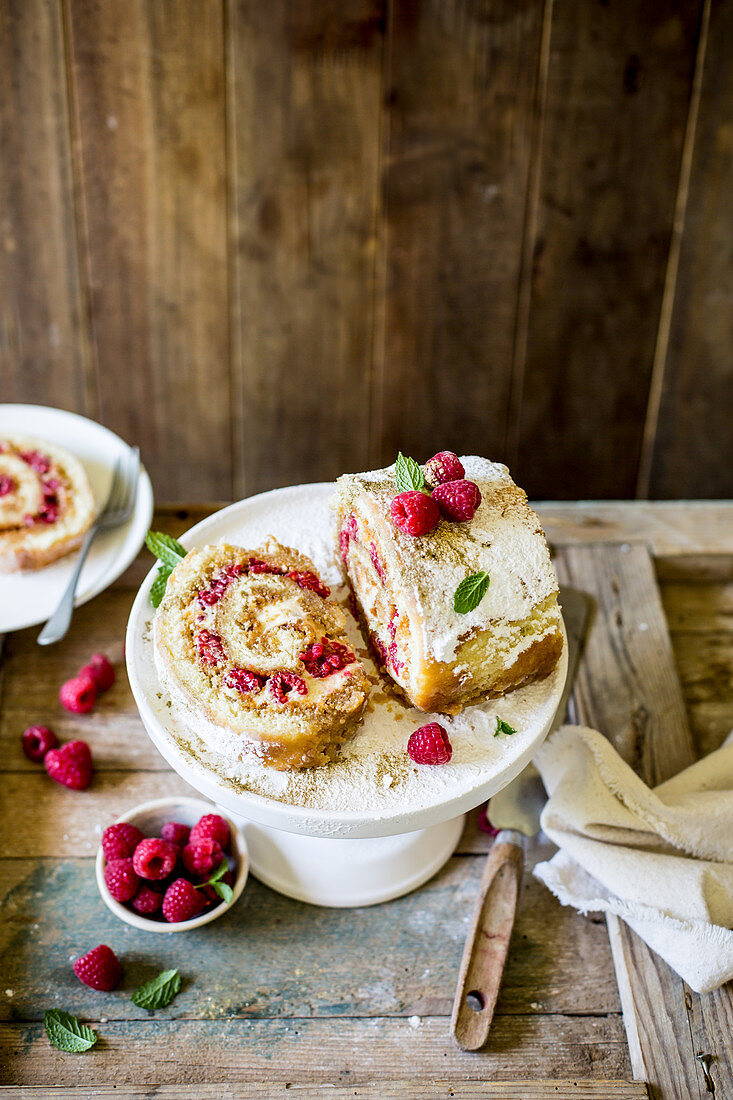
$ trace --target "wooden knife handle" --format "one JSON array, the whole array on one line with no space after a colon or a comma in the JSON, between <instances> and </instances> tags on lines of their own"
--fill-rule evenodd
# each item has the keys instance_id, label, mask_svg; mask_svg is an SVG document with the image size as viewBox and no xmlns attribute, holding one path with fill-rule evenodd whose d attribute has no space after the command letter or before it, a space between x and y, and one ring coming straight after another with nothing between
<instances>
[{"instance_id":1,"label":"wooden knife handle","mask_svg":"<svg viewBox=\"0 0 733 1100\"><path fill-rule=\"evenodd\" d=\"M451 1021L451 1034L459 1047L468 1051L478 1051L487 1040L505 964L515 916L523 866L523 849L520 845L497 838L488 857L464 950Z\"/></svg>"}]
</instances>

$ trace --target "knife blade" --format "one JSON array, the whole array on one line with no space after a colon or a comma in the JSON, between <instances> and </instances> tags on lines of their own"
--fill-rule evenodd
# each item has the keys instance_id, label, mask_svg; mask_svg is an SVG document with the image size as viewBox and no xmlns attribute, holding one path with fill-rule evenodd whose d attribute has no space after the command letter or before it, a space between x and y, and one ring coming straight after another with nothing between
<instances>
[{"instance_id":1,"label":"knife blade","mask_svg":"<svg viewBox=\"0 0 733 1100\"><path fill-rule=\"evenodd\" d=\"M450 1033L461 1050L478 1051L487 1040L507 955L515 916L524 860L523 836L532 837L538 832L541 811L547 798L539 774L531 763L514 780L490 799L488 813L489 821L500 830L488 856L465 945L453 1007ZM565 718L591 609L590 597L577 589L562 586L559 592L568 641L568 667L565 685L549 732L556 730Z\"/></svg>"}]
</instances>

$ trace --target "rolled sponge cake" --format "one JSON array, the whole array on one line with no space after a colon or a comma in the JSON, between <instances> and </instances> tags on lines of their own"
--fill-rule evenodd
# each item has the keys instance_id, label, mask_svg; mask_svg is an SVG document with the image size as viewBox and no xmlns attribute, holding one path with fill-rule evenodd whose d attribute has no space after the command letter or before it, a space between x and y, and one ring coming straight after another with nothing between
<instances>
[{"instance_id":1,"label":"rolled sponge cake","mask_svg":"<svg viewBox=\"0 0 733 1100\"><path fill-rule=\"evenodd\" d=\"M416 708L455 714L470 702L502 694L548 675L556 665L564 646L557 581L540 521L528 504L525 492L514 483L506 466L475 456L462 457L466 477L479 485L482 501L470 522L455 523L442 519L432 532L414 538L400 531L390 518L390 503L398 493L394 467L338 478L335 499L341 556L365 627L384 668ZM489 573L489 589L476 607L462 615L454 610L454 595L460 582L481 571Z\"/></svg>"}]
</instances>

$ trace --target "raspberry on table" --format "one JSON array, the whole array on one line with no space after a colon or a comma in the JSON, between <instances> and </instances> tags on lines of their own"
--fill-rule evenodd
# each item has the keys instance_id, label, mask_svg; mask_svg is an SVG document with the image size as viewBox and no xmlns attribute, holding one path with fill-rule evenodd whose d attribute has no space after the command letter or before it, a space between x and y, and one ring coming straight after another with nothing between
<instances>
[{"instance_id":1,"label":"raspberry on table","mask_svg":"<svg viewBox=\"0 0 733 1100\"><path fill-rule=\"evenodd\" d=\"M463 479L439 484L434 490L432 495L438 506L443 517L452 522L463 522L471 520L481 502L481 494L477 485L471 481Z\"/></svg>"},{"instance_id":2,"label":"raspberry on table","mask_svg":"<svg viewBox=\"0 0 733 1100\"><path fill-rule=\"evenodd\" d=\"M140 886L140 879L135 871L131 857L109 860L104 867L104 880L109 892L114 899L120 902L130 901L136 894Z\"/></svg>"},{"instance_id":3,"label":"raspberry on table","mask_svg":"<svg viewBox=\"0 0 733 1100\"><path fill-rule=\"evenodd\" d=\"M89 675L95 682L98 692L105 692L112 686L115 680L115 671L113 666L107 657L103 654L94 654L88 663L79 671L78 676Z\"/></svg>"},{"instance_id":4,"label":"raspberry on table","mask_svg":"<svg viewBox=\"0 0 733 1100\"><path fill-rule=\"evenodd\" d=\"M214 839L224 851L228 848L229 840L229 826L225 819L216 814L208 814L201 817L191 830L190 839L190 844L198 844L205 839Z\"/></svg>"},{"instance_id":5,"label":"raspberry on table","mask_svg":"<svg viewBox=\"0 0 733 1100\"><path fill-rule=\"evenodd\" d=\"M218 841L210 837L204 837L194 843L190 843L183 849L182 858L186 870L191 874L203 876L207 876L220 865L223 857L223 850Z\"/></svg>"},{"instance_id":6,"label":"raspberry on table","mask_svg":"<svg viewBox=\"0 0 733 1100\"><path fill-rule=\"evenodd\" d=\"M413 731L408 740L407 753L415 763L427 765L438 765L446 763L451 759L453 750L446 731L439 723L428 723Z\"/></svg>"},{"instance_id":7,"label":"raspberry on table","mask_svg":"<svg viewBox=\"0 0 733 1100\"><path fill-rule=\"evenodd\" d=\"M135 850L132 858L135 872L143 879L155 881L168 877L174 870L179 854L179 849L161 838L147 838L140 841Z\"/></svg>"},{"instance_id":8,"label":"raspberry on table","mask_svg":"<svg viewBox=\"0 0 733 1100\"><path fill-rule=\"evenodd\" d=\"M394 523L404 534L415 537L429 533L436 527L440 519L440 511L436 502L429 496L417 490L409 490L394 497L390 505L390 515Z\"/></svg>"},{"instance_id":9,"label":"raspberry on table","mask_svg":"<svg viewBox=\"0 0 733 1100\"><path fill-rule=\"evenodd\" d=\"M188 843L190 832L190 827L182 823L170 821L164 824L161 831L161 838L168 843L180 848L182 848Z\"/></svg>"},{"instance_id":10,"label":"raspberry on table","mask_svg":"<svg viewBox=\"0 0 733 1100\"><path fill-rule=\"evenodd\" d=\"M144 884L140 888L132 900L131 904L133 909L142 915L151 915L159 911L161 907L163 899L163 894Z\"/></svg>"},{"instance_id":11,"label":"raspberry on table","mask_svg":"<svg viewBox=\"0 0 733 1100\"><path fill-rule=\"evenodd\" d=\"M101 840L101 846L106 859L111 860L131 857L140 841L144 839L144 834L139 828L128 822L120 822L109 826L103 832Z\"/></svg>"},{"instance_id":12,"label":"raspberry on table","mask_svg":"<svg viewBox=\"0 0 733 1100\"><path fill-rule=\"evenodd\" d=\"M91 753L87 744L79 739L62 745L58 748L51 749L45 754L43 762L48 775L56 782L69 788L77 790L85 790L90 784L93 777L93 767Z\"/></svg>"},{"instance_id":13,"label":"raspberry on table","mask_svg":"<svg viewBox=\"0 0 733 1100\"><path fill-rule=\"evenodd\" d=\"M59 693L60 702L69 712L81 714L91 712L96 702L98 690L95 681L87 671L82 671L77 676L70 679L63 684Z\"/></svg>"},{"instance_id":14,"label":"raspberry on table","mask_svg":"<svg viewBox=\"0 0 733 1100\"><path fill-rule=\"evenodd\" d=\"M104 991L111 991L119 984L122 978L122 967L114 952L106 945L100 944L85 955L76 960L73 964L74 973L83 983L94 989Z\"/></svg>"},{"instance_id":15,"label":"raspberry on table","mask_svg":"<svg viewBox=\"0 0 733 1100\"><path fill-rule=\"evenodd\" d=\"M165 919L171 923L189 920L200 914L205 907L205 900L194 886L187 880L183 878L178 878L167 888L162 904L162 912Z\"/></svg>"},{"instance_id":16,"label":"raspberry on table","mask_svg":"<svg viewBox=\"0 0 733 1100\"><path fill-rule=\"evenodd\" d=\"M439 452L426 462L424 466L424 471L426 479L430 485L435 486L443 483L465 478L465 470L457 455L449 451Z\"/></svg>"},{"instance_id":17,"label":"raspberry on table","mask_svg":"<svg viewBox=\"0 0 733 1100\"><path fill-rule=\"evenodd\" d=\"M22 735L22 746L25 756L34 763L42 762L47 752L58 746L58 740L54 732L48 727L41 725L35 725L27 728Z\"/></svg>"}]
</instances>

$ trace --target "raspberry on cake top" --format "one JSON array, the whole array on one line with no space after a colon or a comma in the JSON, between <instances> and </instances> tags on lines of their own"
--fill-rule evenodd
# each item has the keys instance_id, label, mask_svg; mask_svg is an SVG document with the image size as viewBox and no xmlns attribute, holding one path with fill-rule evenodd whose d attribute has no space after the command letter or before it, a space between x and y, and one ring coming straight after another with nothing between
<instances>
[{"instance_id":1,"label":"raspberry on cake top","mask_svg":"<svg viewBox=\"0 0 733 1100\"><path fill-rule=\"evenodd\" d=\"M558 661L563 644L557 582L540 522L505 466L477 456L443 459L451 477L462 468L464 476L444 483L436 461L426 464L422 493L438 506L439 519L417 499L417 490L400 493L395 467L338 478L335 498L341 555L363 622L384 667L414 705L423 710L454 712L478 698L497 695L548 675ZM487 575L488 585L475 606L456 610L456 591L464 581Z\"/></svg>"}]
</instances>

